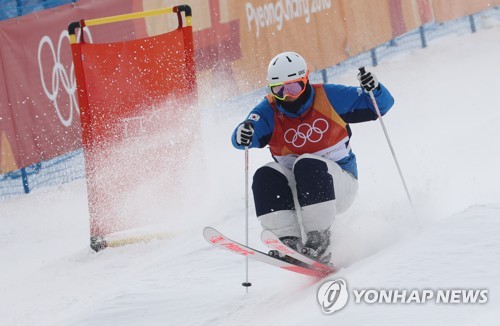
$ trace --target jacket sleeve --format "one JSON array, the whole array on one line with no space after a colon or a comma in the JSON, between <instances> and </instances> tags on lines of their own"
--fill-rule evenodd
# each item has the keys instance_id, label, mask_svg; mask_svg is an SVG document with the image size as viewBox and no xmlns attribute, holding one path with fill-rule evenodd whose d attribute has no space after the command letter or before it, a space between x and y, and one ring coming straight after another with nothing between
<instances>
[{"instance_id":1,"label":"jacket sleeve","mask_svg":"<svg viewBox=\"0 0 500 326\"><path fill-rule=\"evenodd\" d=\"M255 107L248 115L245 120L251 122L254 129L254 134L249 148L262 148L266 146L269 142L272 136L274 128L274 112L272 108L268 103L267 99L265 99ZM239 123L234 130L231 138L233 146L238 149L243 149L246 147L237 144L236 139L236 133Z\"/></svg>"},{"instance_id":2,"label":"jacket sleeve","mask_svg":"<svg viewBox=\"0 0 500 326\"><path fill-rule=\"evenodd\" d=\"M345 122L350 123L355 123L376 120L378 117L369 94L365 92L359 87L348 86L332 84L325 84L324 87L328 98L333 107ZM380 88L373 91L377 103L382 116L387 113L394 103L393 97L384 85L380 84Z\"/></svg>"}]
</instances>

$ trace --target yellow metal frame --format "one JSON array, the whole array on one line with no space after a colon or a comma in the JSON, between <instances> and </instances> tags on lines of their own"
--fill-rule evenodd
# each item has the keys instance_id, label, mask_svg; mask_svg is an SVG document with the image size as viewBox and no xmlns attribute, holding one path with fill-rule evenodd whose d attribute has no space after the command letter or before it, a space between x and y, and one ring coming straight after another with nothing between
<instances>
[{"instance_id":1,"label":"yellow metal frame","mask_svg":"<svg viewBox=\"0 0 500 326\"><path fill-rule=\"evenodd\" d=\"M171 232L164 232L160 233L151 234L125 237L117 237L110 239L106 239L106 246L115 248L119 247L141 243L145 243L154 240L165 240L170 239L175 237L175 234Z\"/></svg>"},{"instance_id":2,"label":"yellow metal frame","mask_svg":"<svg viewBox=\"0 0 500 326\"><path fill-rule=\"evenodd\" d=\"M167 8L157 9L134 13L125 14L106 17L98 18L94 19L84 20L84 26L93 26L123 21L142 18L164 14L177 13L176 9L180 6ZM192 26L192 20L191 16L186 15L186 26ZM70 34L70 43L74 44L77 42L75 33Z\"/></svg>"},{"instance_id":3,"label":"yellow metal frame","mask_svg":"<svg viewBox=\"0 0 500 326\"><path fill-rule=\"evenodd\" d=\"M92 26L111 23L117 22L134 19L142 18L156 15L174 13L173 8L166 8L146 11L134 13L118 15L94 19L85 20L85 26Z\"/></svg>"}]
</instances>

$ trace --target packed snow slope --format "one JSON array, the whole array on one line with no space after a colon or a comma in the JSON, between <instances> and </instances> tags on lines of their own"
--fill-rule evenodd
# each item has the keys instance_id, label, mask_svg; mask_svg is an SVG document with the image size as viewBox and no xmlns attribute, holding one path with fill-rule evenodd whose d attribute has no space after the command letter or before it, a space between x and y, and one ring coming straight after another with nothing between
<instances>
[{"instance_id":1,"label":"packed snow slope","mask_svg":"<svg viewBox=\"0 0 500 326\"><path fill-rule=\"evenodd\" d=\"M353 207L346 213L337 217L333 230L334 261L342 270L328 279L344 278L352 289L489 289L488 304L356 304L352 297L344 309L329 315L323 314L316 300L316 293L321 283L311 278L250 261L250 280L253 284L247 294L241 284L245 279L245 259L209 245L202 237L203 226L214 226L233 239L244 241L244 152L233 150L228 139L234 127L261 97L222 104L208 103L202 107L201 149L197 156L197 172L186 169L185 186L178 189L183 198L177 207L165 207L160 191L148 202L147 210L164 216L165 222L154 230L171 232L167 239L109 249L95 255L88 248L88 214L86 188L83 180L0 202L0 325L353 325L497 325L500 321L500 181L498 169L500 165L500 109L498 103L500 79L500 23L491 20L475 34L452 35L430 42L429 47L386 58L372 70L394 95L397 103L384 118L415 203L417 217L413 216L378 121L353 126L352 146L358 157L360 184L359 194ZM250 213L250 245L265 250L259 239L260 228L252 207ZM271 159L266 149L250 151L251 172ZM350 71L332 82L355 85L357 69L353 66Z\"/></svg>"}]
</instances>

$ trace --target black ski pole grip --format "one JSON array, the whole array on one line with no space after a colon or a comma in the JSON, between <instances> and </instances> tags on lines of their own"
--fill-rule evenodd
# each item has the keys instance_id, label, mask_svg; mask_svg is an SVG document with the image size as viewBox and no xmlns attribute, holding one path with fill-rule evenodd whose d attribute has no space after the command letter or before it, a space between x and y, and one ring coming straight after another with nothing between
<instances>
[{"instance_id":1,"label":"black ski pole grip","mask_svg":"<svg viewBox=\"0 0 500 326\"><path fill-rule=\"evenodd\" d=\"M358 68L361 74L361 75L365 74L366 71L364 66L359 68Z\"/></svg>"}]
</instances>

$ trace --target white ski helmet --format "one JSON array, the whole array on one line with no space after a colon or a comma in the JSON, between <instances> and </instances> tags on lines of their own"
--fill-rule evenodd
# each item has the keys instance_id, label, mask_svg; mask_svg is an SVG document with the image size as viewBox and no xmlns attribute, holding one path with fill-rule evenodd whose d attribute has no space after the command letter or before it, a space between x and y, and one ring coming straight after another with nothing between
<instances>
[{"instance_id":1,"label":"white ski helmet","mask_svg":"<svg viewBox=\"0 0 500 326\"><path fill-rule=\"evenodd\" d=\"M308 71L306 62L302 56L294 52L282 52L274 57L270 62L268 68L268 73L267 80L270 85L275 84L282 83L308 76Z\"/></svg>"}]
</instances>

